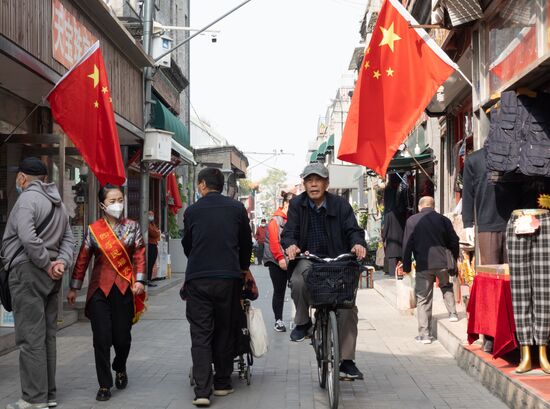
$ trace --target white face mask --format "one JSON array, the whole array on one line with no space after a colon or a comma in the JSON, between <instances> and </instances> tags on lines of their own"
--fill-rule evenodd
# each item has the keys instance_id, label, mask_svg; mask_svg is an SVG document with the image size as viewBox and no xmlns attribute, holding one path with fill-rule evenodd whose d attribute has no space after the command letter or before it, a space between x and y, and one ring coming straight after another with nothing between
<instances>
[{"instance_id":1,"label":"white face mask","mask_svg":"<svg viewBox=\"0 0 550 409\"><path fill-rule=\"evenodd\" d=\"M122 215L124 209L124 205L121 203L114 203L104 207L105 212L111 216L118 220Z\"/></svg>"},{"instance_id":2,"label":"white face mask","mask_svg":"<svg viewBox=\"0 0 550 409\"><path fill-rule=\"evenodd\" d=\"M154 216L148 216L148 220L152 222L154 221Z\"/></svg>"}]
</instances>

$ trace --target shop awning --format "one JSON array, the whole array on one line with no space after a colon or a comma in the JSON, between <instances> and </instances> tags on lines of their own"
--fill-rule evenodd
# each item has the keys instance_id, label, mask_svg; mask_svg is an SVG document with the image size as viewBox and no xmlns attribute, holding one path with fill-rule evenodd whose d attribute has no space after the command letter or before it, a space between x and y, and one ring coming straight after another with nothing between
<instances>
[{"instance_id":1,"label":"shop awning","mask_svg":"<svg viewBox=\"0 0 550 409\"><path fill-rule=\"evenodd\" d=\"M327 143L325 142L323 142L319 147L317 151L317 158L322 158L326 155L327 147Z\"/></svg>"},{"instance_id":2,"label":"shop awning","mask_svg":"<svg viewBox=\"0 0 550 409\"><path fill-rule=\"evenodd\" d=\"M191 149L190 142L190 136L188 130L181 120L172 113L157 97L153 95L153 99L156 103L154 105L152 126L156 128L166 130L174 133L173 139L180 145L187 149Z\"/></svg>"},{"instance_id":3,"label":"shop awning","mask_svg":"<svg viewBox=\"0 0 550 409\"><path fill-rule=\"evenodd\" d=\"M310 163L318 162L317 161L318 155L318 151L316 150L312 152L310 159Z\"/></svg>"},{"instance_id":4,"label":"shop awning","mask_svg":"<svg viewBox=\"0 0 550 409\"><path fill-rule=\"evenodd\" d=\"M193 153L177 142L173 139L172 140L172 150L178 153L181 159L185 162L191 165L196 165L196 163L194 159Z\"/></svg>"},{"instance_id":5,"label":"shop awning","mask_svg":"<svg viewBox=\"0 0 550 409\"><path fill-rule=\"evenodd\" d=\"M432 150L428 150L418 155L414 155L414 159L412 156L407 157L399 156L395 157L391 160L387 172L396 171L403 171L418 168L418 164L424 167L429 164L433 161Z\"/></svg>"},{"instance_id":6,"label":"shop awning","mask_svg":"<svg viewBox=\"0 0 550 409\"><path fill-rule=\"evenodd\" d=\"M329 136L327 143L327 150L333 150L335 146L334 145L334 134L333 134Z\"/></svg>"}]
</instances>

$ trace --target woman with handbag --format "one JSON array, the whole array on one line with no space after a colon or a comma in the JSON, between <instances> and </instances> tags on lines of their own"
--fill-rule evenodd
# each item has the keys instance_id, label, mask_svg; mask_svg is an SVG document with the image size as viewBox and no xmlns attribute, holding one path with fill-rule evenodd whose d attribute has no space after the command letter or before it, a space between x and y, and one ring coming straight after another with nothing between
<instances>
[{"instance_id":1,"label":"woman with handbag","mask_svg":"<svg viewBox=\"0 0 550 409\"><path fill-rule=\"evenodd\" d=\"M110 400L113 381L111 372L110 349L113 345L116 355L111 367L116 372L115 383L118 390L126 388L128 381L126 366L131 344L131 328L144 310L146 274L144 241L138 223L122 217L124 208L124 197L121 187L106 184L99 192L98 199L104 216L89 226L74 268L67 297L69 304L74 305L78 291L81 287L90 261L94 255L94 264L89 284L85 310L86 316L91 320L96 369L99 385L99 389L96 397L98 401Z\"/></svg>"},{"instance_id":2,"label":"woman with handbag","mask_svg":"<svg viewBox=\"0 0 550 409\"><path fill-rule=\"evenodd\" d=\"M264 265L268 267L273 285L273 289L272 306L275 318L274 330L278 332L286 332L286 327L282 319L284 300L287 284L290 277L288 270L287 260L286 260L283 249L280 243L280 236L283 228L287 220L287 214L290 200L296 195L289 193L282 192L283 203L281 207L276 210L269 223L266 235L264 254Z\"/></svg>"}]
</instances>

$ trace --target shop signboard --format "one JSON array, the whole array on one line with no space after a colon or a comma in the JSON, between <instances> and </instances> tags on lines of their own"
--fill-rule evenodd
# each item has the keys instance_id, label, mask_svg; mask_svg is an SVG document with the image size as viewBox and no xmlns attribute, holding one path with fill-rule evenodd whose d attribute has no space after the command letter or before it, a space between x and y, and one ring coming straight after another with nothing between
<instances>
[{"instance_id":1,"label":"shop signboard","mask_svg":"<svg viewBox=\"0 0 550 409\"><path fill-rule=\"evenodd\" d=\"M60 0L52 0L52 47L54 59L67 68L71 68L78 60L98 39L89 32L80 21L64 7Z\"/></svg>"}]
</instances>

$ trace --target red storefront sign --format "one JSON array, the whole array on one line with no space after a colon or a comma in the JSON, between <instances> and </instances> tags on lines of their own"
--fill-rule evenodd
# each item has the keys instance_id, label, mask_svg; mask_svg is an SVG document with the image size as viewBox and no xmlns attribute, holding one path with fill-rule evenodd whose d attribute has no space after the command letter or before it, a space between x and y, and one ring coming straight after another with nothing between
<instances>
[{"instance_id":1,"label":"red storefront sign","mask_svg":"<svg viewBox=\"0 0 550 409\"><path fill-rule=\"evenodd\" d=\"M52 0L52 47L54 59L67 68L71 68L78 60L98 39L90 33L63 5L60 0Z\"/></svg>"}]
</instances>

